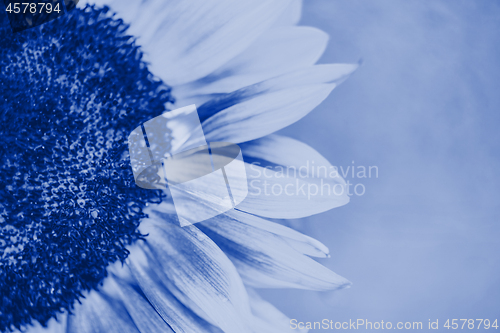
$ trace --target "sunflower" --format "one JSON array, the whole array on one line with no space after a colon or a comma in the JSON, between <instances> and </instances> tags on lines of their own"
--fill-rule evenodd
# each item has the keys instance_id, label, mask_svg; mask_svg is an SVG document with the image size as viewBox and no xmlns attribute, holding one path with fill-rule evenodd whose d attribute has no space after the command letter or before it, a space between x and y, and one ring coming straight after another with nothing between
<instances>
[{"instance_id":1,"label":"sunflower","mask_svg":"<svg viewBox=\"0 0 500 333\"><path fill-rule=\"evenodd\" d=\"M0 331L58 332L288 332L289 319L258 295L257 288L298 288L314 290L330 290L348 287L350 283L309 257L328 257L328 249L321 243L271 219L303 218L348 203L346 192L313 198L299 190L293 195L270 195L260 186L318 184L326 179L317 176L305 178L280 175L269 166L300 168L311 161L331 168L329 162L308 145L273 133L299 120L325 99L333 89L357 67L349 64L315 65L326 46L328 36L318 29L296 25L300 17L301 0L250 0L116 1L86 3L52 22L15 34L4 28L0 28L1 98L0 197ZM169 110L196 103L207 141L239 143L249 172L259 171L252 188L258 188L233 210L197 224L180 228L169 191L139 189L135 184L127 149L127 136L142 123ZM344 186L342 178L336 178L334 183Z\"/></svg>"}]
</instances>

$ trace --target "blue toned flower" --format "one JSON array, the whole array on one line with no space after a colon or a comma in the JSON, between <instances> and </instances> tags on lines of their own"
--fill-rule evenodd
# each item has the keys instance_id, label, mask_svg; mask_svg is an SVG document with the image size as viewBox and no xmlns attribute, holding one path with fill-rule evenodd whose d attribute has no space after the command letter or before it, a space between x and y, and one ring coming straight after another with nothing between
<instances>
[{"instance_id":1,"label":"blue toned flower","mask_svg":"<svg viewBox=\"0 0 500 333\"><path fill-rule=\"evenodd\" d=\"M2 125L0 208L0 303L0 332L15 328L29 331L84 332L287 332L289 319L259 297L255 289L288 287L330 291L350 284L309 257L327 257L328 249L318 241L264 218L298 218L322 212L349 202L346 194L319 195L310 200L309 194L298 190L292 195L265 195L267 186L318 186L327 180L343 187L342 178L281 176L278 167L300 168L313 160L317 166L331 167L328 161L307 145L272 133L300 119L325 99L335 86L356 68L345 64L314 65L324 51L328 36L314 28L297 26L301 2L296 0L253 0L236 2L227 0L146 1L118 0L87 5L45 25L15 34L1 29L1 116ZM170 196L160 191L143 190L135 186L128 158L126 137L134 128L167 110L196 103L207 140L240 143L249 174L255 172L253 186L259 194L249 195L237 209L195 225L179 228Z\"/></svg>"}]
</instances>

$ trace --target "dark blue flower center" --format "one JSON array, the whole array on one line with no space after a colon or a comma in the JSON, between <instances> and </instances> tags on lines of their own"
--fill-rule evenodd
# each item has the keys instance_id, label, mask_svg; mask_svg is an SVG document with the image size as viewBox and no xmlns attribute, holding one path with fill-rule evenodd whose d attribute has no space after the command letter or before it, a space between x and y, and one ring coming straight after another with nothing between
<instances>
[{"instance_id":1,"label":"dark blue flower center","mask_svg":"<svg viewBox=\"0 0 500 333\"><path fill-rule=\"evenodd\" d=\"M106 8L88 7L82 10L76 9L63 17L39 27L13 34L9 31L0 29L0 139L0 332L37 320L43 324L61 310L70 308L83 292L97 287L106 275L108 264L127 258L126 245L143 236L137 231L145 204L162 200L160 191L141 190L135 185L128 157L127 137L134 128L165 111L165 103L171 100L170 89L152 76L142 58L142 54L131 37L126 35L126 27L122 21L111 16Z\"/></svg>"}]
</instances>

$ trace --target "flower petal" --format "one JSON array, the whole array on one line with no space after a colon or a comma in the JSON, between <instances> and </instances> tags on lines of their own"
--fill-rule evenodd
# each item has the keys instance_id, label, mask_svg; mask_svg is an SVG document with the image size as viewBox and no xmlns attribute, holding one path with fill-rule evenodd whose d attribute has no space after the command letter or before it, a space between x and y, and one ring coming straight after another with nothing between
<instances>
[{"instance_id":1,"label":"flower petal","mask_svg":"<svg viewBox=\"0 0 500 333\"><path fill-rule=\"evenodd\" d=\"M248 195L243 202L236 207L240 210L265 217L276 218L301 218L329 210L349 203L348 189L345 182L334 167L322 156L311 147L294 139L276 135L272 135L267 137L252 141L241 145L246 166L248 183Z\"/></svg>"},{"instance_id":2,"label":"flower petal","mask_svg":"<svg viewBox=\"0 0 500 333\"><path fill-rule=\"evenodd\" d=\"M328 169L333 167L328 160L315 150L315 149L304 143L295 139L280 135L273 134L262 138L248 142L243 143L239 145L243 152L246 160L253 159L261 161L267 161L274 164L284 166L292 166L297 168L306 167L314 162L316 169L323 166ZM309 168L308 173L311 174L311 169Z\"/></svg>"},{"instance_id":3,"label":"flower petal","mask_svg":"<svg viewBox=\"0 0 500 333\"><path fill-rule=\"evenodd\" d=\"M329 94L335 86L334 84L318 84L309 86L295 87L259 96L228 108L216 114L207 120L202 125L206 135L207 141L213 142L220 141L238 143L251 140L265 136L281 129L295 122L303 117L323 101Z\"/></svg>"},{"instance_id":4,"label":"flower petal","mask_svg":"<svg viewBox=\"0 0 500 333\"><path fill-rule=\"evenodd\" d=\"M135 324L141 332L156 332L175 333L156 311L154 307L149 303L147 299L143 294L127 281L123 281L115 277L107 277L116 284L116 288L119 292L124 305Z\"/></svg>"},{"instance_id":5,"label":"flower petal","mask_svg":"<svg viewBox=\"0 0 500 333\"><path fill-rule=\"evenodd\" d=\"M281 16L275 23L275 26L282 26L297 25L300 20L302 12L302 0L293 0L292 2Z\"/></svg>"},{"instance_id":6,"label":"flower petal","mask_svg":"<svg viewBox=\"0 0 500 333\"><path fill-rule=\"evenodd\" d=\"M138 43L143 47L151 65L151 71L164 80L168 84L173 86L196 80L209 74L240 53L250 45L264 32L269 29L284 12L290 4L292 0L251 0L247 1L219 0L163 1L155 0L145 1L116 0L105 2L123 18L125 22L131 24L129 33L138 37Z\"/></svg>"},{"instance_id":7,"label":"flower petal","mask_svg":"<svg viewBox=\"0 0 500 333\"><path fill-rule=\"evenodd\" d=\"M255 332L264 333L275 333L298 332L306 333L309 329L292 329L290 326L290 319L282 313L271 304L261 298L256 291L251 288L247 288L250 300L251 309L255 319L254 324Z\"/></svg>"},{"instance_id":8,"label":"flower petal","mask_svg":"<svg viewBox=\"0 0 500 333\"><path fill-rule=\"evenodd\" d=\"M207 332L212 333L219 333L221 331L195 314L191 309L180 302L163 283L162 279L157 275L156 270L147 263L153 260L147 258L142 248L136 248L129 260L129 266L142 291L159 314L163 319L175 332L184 333L203 333Z\"/></svg>"},{"instance_id":9,"label":"flower petal","mask_svg":"<svg viewBox=\"0 0 500 333\"><path fill-rule=\"evenodd\" d=\"M264 224L259 218L236 210L233 210L219 216L198 224L199 228L214 241L230 258L237 268L246 285L263 288L293 288L317 290L330 290L348 287L350 282L293 248L283 237L256 226Z\"/></svg>"},{"instance_id":10,"label":"flower petal","mask_svg":"<svg viewBox=\"0 0 500 333\"><path fill-rule=\"evenodd\" d=\"M329 256L329 249L323 244L315 239L301 233L297 231L277 223L272 222L258 217L256 216L235 210L227 213L229 215L233 217L250 228L256 228L266 232L271 235L275 235L281 238L293 248L303 254L316 257L324 258Z\"/></svg>"},{"instance_id":11,"label":"flower petal","mask_svg":"<svg viewBox=\"0 0 500 333\"><path fill-rule=\"evenodd\" d=\"M264 217L275 218L289 219L306 217L324 212L337 207L343 206L349 202L348 189L342 178L334 179L302 178L291 176L287 176L285 171L285 173L273 171L256 165L252 165L247 169L247 175L251 175L249 179L249 186L248 195L243 202L236 206L237 209Z\"/></svg>"},{"instance_id":12,"label":"flower petal","mask_svg":"<svg viewBox=\"0 0 500 333\"><path fill-rule=\"evenodd\" d=\"M298 87L323 83L334 83L338 84L357 68L357 65L345 64L330 64L326 65L319 65L306 67L293 72L278 76L274 78L243 88L228 94L217 95L197 108L201 120L204 120L215 115L221 111L261 95L284 90L288 88Z\"/></svg>"},{"instance_id":13,"label":"flower petal","mask_svg":"<svg viewBox=\"0 0 500 333\"><path fill-rule=\"evenodd\" d=\"M293 248L303 254L310 256L322 258L329 257L329 249L323 244L315 239L280 224L263 219L253 215L245 214L246 219L243 218L238 211L233 212L240 217L239 221L248 225L268 232L279 236Z\"/></svg>"},{"instance_id":14,"label":"flower petal","mask_svg":"<svg viewBox=\"0 0 500 333\"><path fill-rule=\"evenodd\" d=\"M272 222L259 217L235 210L227 213L228 214L235 214L239 222L246 224L250 227L257 228L280 237L296 250L303 254L310 256L324 258L329 257L329 249L323 244L317 240L301 233L295 230L277 223ZM164 201L160 204L153 206L155 207L148 211L153 214L160 212L172 216L173 219L176 214L176 210L173 204ZM203 223L201 224L197 224L197 226L203 227ZM203 206L198 206L198 209L203 209Z\"/></svg>"},{"instance_id":15,"label":"flower petal","mask_svg":"<svg viewBox=\"0 0 500 333\"><path fill-rule=\"evenodd\" d=\"M358 66L346 64L336 64L334 65L319 65L307 67L236 91L213 99L198 107L198 113L203 121L202 125L209 141L227 141L236 143L252 140L274 132L287 126L303 117L324 100L335 86L346 78ZM335 82L330 84L324 82Z\"/></svg>"},{"instance_id":16,"label":"flower petal","mask_svg":"<svg viewBox=\"0 0 500 333\"><path fill-rule=\"evenodd\" d=\"M204 94L225 93L231 92L276 76L297 70L303 67L311 66L318 60L325 50L329 35L318 29L309 27L286 26L273 29L265 33L254 43L242 53L208 76L196 82L183 86L174 88L173 92L176 97L182 99L192 96Z\"/></svg>"},{"instance_id":17,"label":"flower petal","mask_svg":"<svg viewBox=\"0 0 500 333\"><path fill-rule=\"evenodd\" d=\"M150 234L147 239L148 250L151 254L147 260L155 260L158 266L152 267L163 280L172 285L167 287L172 290L176 289L186 297L180 301L188 299L198 308L205 313L208 318L225 332L248 332L250 313L247 295L242 282L235 268L231 262L212 240L207 237L194 226L188 226L181 228L160 219L158 214L155 219L149 219L143 222L140 228L141 232ZM184 305L192 307L190 303Z\"/></svg>"},{"instance_id":18,"label":"flower petal","mask_svg":"<svg viewBox=\"0 0 500 333\"><path fill-rule=\"evenodd\" d=\"M92 290L81 303L76 303L73 314L68 316L67 332L76 333L92 333L96 332L123 333L139 333L139 331L128 314L126 310L120 302L108 296Z\"/></svg>"}]
</instances>

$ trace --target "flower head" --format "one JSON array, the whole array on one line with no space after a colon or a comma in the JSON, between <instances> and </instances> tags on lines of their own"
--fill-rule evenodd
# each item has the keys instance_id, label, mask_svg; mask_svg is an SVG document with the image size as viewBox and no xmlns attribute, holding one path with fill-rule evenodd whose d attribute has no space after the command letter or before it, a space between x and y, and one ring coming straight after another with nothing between
<instances>
[{"instance_id":1,"label":"flower head","mask_svg":"<svg viewBox=\"0 0 500 333\"><path fill-rule=\"evenodd\" d=\"M0 229L0 289L3 295L0 312L0 331L35 323L64 327L69 332L277 332L287 330L286 317L258 296L254 288L283 287L325 290L347 287L350 283L310 258L328 256L328 249L317 241L265 218L300 218L348 203L347 195L319 196L313 202L302 195L250 196L233 210L196 225L180 228L168 193L135 187L125 140L133 128L173 107L197 103L207 140L240 143L247 167L267 176L267 165L300 167L310 160L329 167L329 162L310 147L292 139L270 134L300 119L316 106L357 66L347 65L314 65L326 45L327 35L313 28L295 26L300 15L300 1L293 0L193 1L109 1L109 7L88 6L42 26L12 35L2 30L1 69L3 138L5 143L1 148ZM279 177L272 173L270 181L281 186L319 184L320 178ZM183 134L174 129L169 135L174 139Z\"/></svg>"}]
</instances>

